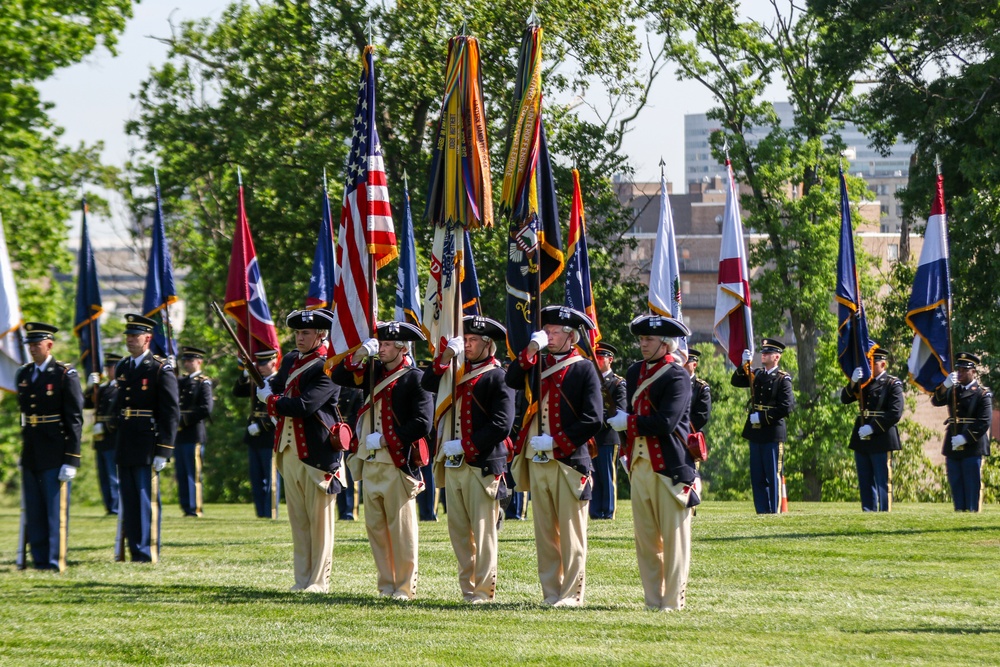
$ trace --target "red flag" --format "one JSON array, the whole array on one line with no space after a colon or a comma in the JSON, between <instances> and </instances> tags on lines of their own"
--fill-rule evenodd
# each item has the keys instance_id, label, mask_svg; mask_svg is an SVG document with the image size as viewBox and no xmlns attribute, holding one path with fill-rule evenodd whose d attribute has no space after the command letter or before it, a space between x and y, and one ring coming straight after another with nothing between
<instances>
[{"instance_id":1,"label":"red flag","mask_svg":"<svg viewBox=\"0 0 1000 667\"><path fill-rule=\"evenodd\" d=\"M267 349L281 351L274 323L271 316L245 211L243 186L239 185L237 227L234 234L231 258L228 275L224 310L237 321L237 334L250 354Z\"/></svg>"}]
</instances>

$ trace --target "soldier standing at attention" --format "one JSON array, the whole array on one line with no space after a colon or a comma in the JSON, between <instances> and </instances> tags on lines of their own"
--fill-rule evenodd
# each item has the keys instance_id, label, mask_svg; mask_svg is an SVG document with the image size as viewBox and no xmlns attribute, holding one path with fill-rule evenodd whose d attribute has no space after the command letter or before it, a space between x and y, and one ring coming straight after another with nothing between
<instances>
[{"instance_id":1,"label":"soldier standing at attention","mask_svg":"<svg viewBox=\"0 0 1000 667\"><path fill-rule=\"evenodd\" d=\"M153 492L153 477L163 469L172 455L180 416L176 375L169 363L160 360L148 350L156 321L138 314L125 314L126 345L129 355L118 363L115 374L119 389L114 410L118 418L116 456L119 472L120 494L119 517L123 537L127 541L132 562L151 562L158 559L160 543L160 495Z\"/></svg>"},{"instance_id":2,"label":"soldier standing at attention","mask_svg":"<svg viewBox=\"0 0 1000 667\"><path fill-rule=\"evenodd\" d=\"M205 445L207 436L205 423L210 417L214 402L211 379L201 372L205 351L198 348L188 346L181 348L180 360L184 373L178 380L180 411L179 429L175 442L175 467L180 506L185 517L202 517L202 477Z\"/></svg>"},{"instance_id":3,"label":"soldier standing at attention","mask_svg":"<svg viewBox=\"0 0 1000 667\"><path fill-rule=\"evenodd\" d=\"M268 417L276 419L275 447L279 469L283 478L287 512L292 532L294 583L290 590L314 593L328 593L334 542L334 514L335 496L343 487L343 452L334 449L330 442L330 428L338 423L336 408L340 390L323 371L328 351L327 338L334 319L332 313L325 309L292 311L286 319L286 325L295 331L295 350L285 355L277 375L256 390L257 398L266 405Z\"/></svg>"},{"instance_id":4,"label":"soldier standing at attention","mask_svg":"<svg viewBox=\"0 0 1000 667\"><path fill-rule=\"evenodd\" d=\"M377 583L379 595L399 600L410 600L416 597L418 562L418 530L416 496L425 487L419 469L427 463L428 452L426 439L432 428L434 407L432 396L421 388L422 372L414 366L410 353L412 341L425 340L423 333L415 326L402 322L390 321L377 324L377 339L367 339L351 357L332 370L331 377L336 383L368 392L369 380L374 379L374 395L368 396L358 418L357 449L348 459L355 479L361 481L366 529L378 572ZM367 363L368 356L379 356L374 364Z\"/></svg>"},{"instance_id":5,"label":"soldier standing at attention","mask_svg":"<svg viewBox=\"0 0 1000 667\"><path fill-rule=\"evenodd\" d=\"M617 349L610 344L602 341L596 345L595 358L600 376L601 390L604 413L602 426L595 438L598 454L594 462L594 487L589 509L591 519L614 519L616 510L616 483L617 449L621 443L619 433L608 426L607 420L618 412L626 410L626 391L625 380L612 371L612 365L618 353Z\"/></svg>"},{"instance_id":6,"label":"soldier standing at attention","mask_svg":"<svg viewBox=\"0 0 1000 667\"><path fill-rule=\"evenodd\" d=\"M737 367L731 378L731 384L736 387L752 387L752 396L742 436L749 441L750 455L750 473L755 509L758 514L777 514L780 507L783 448L786 437L785 419L794 407L794 398L791 375L777 367L785 345L778 340L765 338L761 345L762 368L746 372L753 355L748 350L744 350L743 359L745 366Z\"/></svg>"},{"instance_id":7,"label":"soldier standing at attention","mask_svg":"<svg viewBox=\"0 0 1000 667\"><path fill-rule=\"evenodd\" d=\"M115 461L115 429L117 422L114 411L118 388L115 378L115 368L121 359L121 355L105 353L104 358L104 370L108 381L100 383L100 373L92 373L88 379L88 389L84 396L84 409L94 409L93 444L95 451L98 476L103 503L108 515L117 515L119 507L119 484L117 467Z\"/></svg>"},{"instance_id":8,"label":"soldier standing at attention","mask_svg":"<svg viewBox=\"0 0 1000 667\"><path fill-rule=\"evenodd\" d=\"M896 425L903 415L904 401L902 381L886 372L888 352L876 346L873 350L872 380L863 388L858 384L863 376L863 369L859 367L853 370L851 381L841 392L842 403L849 404L864 399L862 411L855 421L849 446L854 452L863 511L890 511L892 500L892 477L891 452L901 450L901 445Z\"/></svg>"},{"instance_id":9,"label":"soldier standing at attention","mask_svg":"<svg viewBox=\"0 0 1000 667\"><path fill-rule=\"evenodd\" d=\"M992 392L979 383L976 367L980 362L979 357L969 352L961 352L956 355L955 372L951 373L936 390L931 400L934 406L948 406L949 413L948 426L942 452L946 459L946 469L956 511L979 512L982 506L982 470L983 458L990 455L990 429L992 417Z\"/></svg>"},{"instance_id":10,"label":"soldier standing at attention","mask_svg":"<svg viewBox=\"0 0 1000 667\"><path fill-rule=\"evenodd\" d=\"M505 371L495 358L497 341L506 341L506 329L493 319L478 316L468 316L463 319L464 338L452 337L422 379L422 387L432 394L437 393L442 377L455 357L464 351L464 372L454 393L455 403L451 408L457 417L454 432L441 434L441 448L435 457L436 478L446 491L449 535L458 563L460 589L466 602L477 604L494 601L497 576L497 539L500 502L510 494L504 475L507 458L507 445L514 417L514 392L505 383Z\"/></svg>"},{"instance_id":11,"label":"soldier standing at attention","mask_svg":"<svg viewBox=\"0 0 1000 667\"><path fill-rule=\"evenodd\" d=\"M57 328L45 323L27 322L24 326L32 363L25 364L17 371L15 379L21 416L23 446L20 459L26 519L26 535L35 568L59 570L65 567L69 510L70 484L80 465L80 449L83 399L78 374L71 366L55 360L50 354Z\"/></svg>"},{"instance_id":12,"label":"soldier standing at attention","mask_svg":"<svg viewBox=\"0 0 1000 667\"><path fill-rule=\"evenodd\" d=\"M588 509L593 490L591 444L603 422L600 383L595 366L575 350L583 328L592 329L594 323L584 314L568 307L550 306L540 310L543 331L533 333L529 342L508 369L506 381L511 388L523 388L531 370L537 366L541 372L539 407L542 419L534 418L520 430L512 471L517 487L531 492L538 567L544 604L560 607L584 606Z\"/></svg>"},{"instance_id":13,"label":"soldier standing at attention","mask_svg":"<svg viewBox=\"0 0 1000 667\"><path fill-rule=\"evenodd\" d=\"M703 432L710 418L712 404L711 389L708 382L696 376L696 370L699 364L701 354L696 348L687 350L688 359L683 365L685 370L689 373L692 383L692 395L690 411L690 419L692 432Z\"/></svg>"},{"instance_id":14,"label":"soldier standing at attention","mask_svg":"<svg viewBox=\"0 0 1000 667\"><path fill-rule=\"evenodd\" d=\"M271 518L272 495L280 498L280 477L276 472L272 480L272 462L275 426L267 414L267 406L257 398L248 373L245 369L237 378L232 392L234 397L243 398L253 397L243 441L248 446L249 472L249 481L257 518ZM255 365L263 378L268 381L277 374L277 350L263 350L255 353ZM272 494L272 483L278 494Z\"/></svg>"},{"instance_id":15,"label":"soldier standing at attention","mask_svg":"<svg viewBox=\"0 0 1000 667\"><path fill-rule=\"evenodd\" d=\"M654 315L642 315L630 323L630 332L637 336L644 361L631 365L626 374L630 413L619 412L608 420L612 427L627 434L621 460L630 476L637 557L647 610L668 612L683 609L686 599L686 588L690 566L692 509L700 503L700 480L692 458L686 446L690 423L688 416L691 394L690 375L672 355L678 349L679 337L691 335L686 326L676 319Z\"/></svg>"}]
</instances>

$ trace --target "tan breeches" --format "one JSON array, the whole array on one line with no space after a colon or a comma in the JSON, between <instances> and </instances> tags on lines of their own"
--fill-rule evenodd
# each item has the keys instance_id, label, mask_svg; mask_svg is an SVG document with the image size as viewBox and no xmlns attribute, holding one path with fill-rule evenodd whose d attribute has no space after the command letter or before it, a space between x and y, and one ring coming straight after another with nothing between
<instances>
[{"instance_id":1,"label":"tan breeches","mask_svg":"<svg viewBox=\"0 0 1000 667\"><path fill-rule=\"evenodd\" d=\"M495 594L497 574L497 521L499 514L499 502L490 497L480 480L481 469L464 464L457 468L447 468L445 474L445 485L447 504L447 520L450 538L458 563L459 586L465 601L492 601Z\"/></svg>"},{"instance_id":2,"label":"tan breeches","mask_svg":"<svg viewBox=\"0 0 1000 667\"><path fill-rule=\"evenodd\" d=\"M281 472L286 503L286 509L291 527L293 543L295 589L302 590L312 587L315 591L328 592L334 542L335 507L336 495L330 495L316 484L314 470L299 460L294 449L287 448L277 454L278 466Z\"/></svg>"},{"instance_id":3,"label":"tan breeches","mask_svg":"<svg viewBox=\"0 0 1000 667\"><path fill-rule=\"evenodd\" d=\"M691 508L681 508L662 477L654 471L648 459L639 458L633 461L630 477L635 539L639 570L647 606L664 610L683 609L690 564L691 542Z\"/></svg>"},{"instance_id":4,"label":"tan breeches","mask_svg":"<svg viewBox=\"0 0 1000 667\"><path fill-rule=\"evenodd\" d=\"M418 538L416 502L411 491L415 482L393 465L376 461L369 461L364 464L362 489L366 528L378 572L378 594L385 596L401 595L411 599L416 596L418 556Z\"/></svg>"},{"instance_id":5,"label":"tan breeches","mask_svg":"<svg viewBox=\"0 0 1000 667\"><path fill-rule=\"evenodd\" d=\"M560 468L560 463L553 460L545 464L530 463L531 490L538 569L544 601L549 604L584 604L587 545L588 502L577 499L567 483Z\"/></svg>"}]
</instances>

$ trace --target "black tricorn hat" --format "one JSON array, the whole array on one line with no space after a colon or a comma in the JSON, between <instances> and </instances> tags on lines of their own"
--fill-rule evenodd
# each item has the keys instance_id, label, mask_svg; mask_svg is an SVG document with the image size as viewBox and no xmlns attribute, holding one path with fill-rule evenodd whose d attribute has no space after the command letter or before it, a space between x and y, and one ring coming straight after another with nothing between
<instances>
[{"instance_id":1,"label":"black tricorn hat","mask_svg":"<svg viewBox=\"0 0 1000 667\"><path fill-rule=\"evenodd\" d=\"M582 326L587 330L592 330L596 328L594 323L589 316L575 309L565 306L552 305L542 308L540 313L542 325L560 325L574 327Z\"/></svg>"},{"instance_id":2,"label":"black tricorn hat","mask_svg":"<svg viewBox=\"0 0 1000 667\"><path fill-rule=\"evenodd\" d=\"M602 341L597 343L595 353L598 356L609 356L613 357L618 355L618 351L616 347L606 342Z\"/></svg>"},{"instance_id":3,"label":"black tricorn hat","mask_svg":"<svg viewBox=\"0 0 1000 667\"><path fill-rule=\"evenodd\" d=\"M326 309L320 308L309 310L310 309L292 311L286 318L286 325L294 330L312 329L329 331L332 327L334 322L334 317L332 312Z\"/></svg>"},{"instance_id":4,"label":"black tricorn hat","mask_svg":"<svg viewBox=\"0 0 1000 667\"><path fill-rule=\"evenodd\" d=\"M476 315L463 317L463 325L464 333L477 335L486 337L493 341L506 339L506 329L497 321L487 317Z\"/></svg>"},{"instance_id":5,"label":"black tricorn hat","mask_svg":"<svg viewBox=\"0 0 1000 667\"><path fill-rule=\"evenodd\" d=\"M958 368L974 368L981 362L980 357L968 352L959 352L956 356L955 366Z\"/></svg>"},{"instance_id":6,"label":"black tricorn hat","mask_svg":"<svg viewBox=\"0 0 1000 667\"><path fill-rule=\"evenodd\" d=\"M419 327L406 322L389 321L378 323L376 332L376 336L379 341L415 341L426 340L425 336Z\"/></svg>"},{"instance_id":7,"label":"black tricorn hat","mask_svg":"<svg viewBox=\"0 0 1000 667\"><path fill-rule=\"evenodd\" d=\"M26 332L26 340L30 343L45 340L54 340L54 334L58 332L58 328L49 324L38 322L27 322L23 325Z\"/></svg>"},{"instance_id":8,"label":"black tricorn hat","mask_svg":"<svg viewBox=\"0 0 1000 667\"><path fill-rule=\"evenodd\" d=\"M637 336L644 335L672 337L681 337L691 335L690 331L684 323L676 319L655 314L647 314L636 317L629 325L629 329L632 334Z\"/></svg>"},{"instance_id":9,"label":"black tricorn hat","mask_svg":"<svg viewBox=\"0 0 1000 667\"><path fill-rule=\"evenodd\" d=\"M190 346L182 346L180 352L180 359L203 359L206 354L206 352L202 349Z\"/></svg>"},{"instance_id":10,"label":"black tricorn hat","mask_svg":"<svg viewBox=\"0 0 1000 667\"><path fill-rule=\"evenodd\" d=\"M152 333L157 324L155 320L139 314L129 313L124 316L126 324L125 331L126 334L141 334Z\"/></svg>"},{"instance_id":11,"label":"black tricorn hat","mask_svg":"<svg viewBox=\"0 0 1000 667\"><path fill-rule=\"evenodd\" d=\"M763 338L761 344L761 352L782 352L786 346L779 340L772 338Z\"/></svg>"}]
</instances>

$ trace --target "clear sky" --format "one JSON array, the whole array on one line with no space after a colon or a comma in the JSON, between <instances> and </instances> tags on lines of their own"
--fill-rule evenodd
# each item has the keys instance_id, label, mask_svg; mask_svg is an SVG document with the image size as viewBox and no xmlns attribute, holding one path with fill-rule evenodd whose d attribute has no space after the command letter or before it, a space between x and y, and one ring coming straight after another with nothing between
<instances>
[{"instance_id":1,"label":"clear sky","mask_svg":"<svg viewBox=\"0 0 1000 667\"><path fill-rule=\"evenodd\" d=\"M130 149L137 146L124 133L124 123L137 114L137 103L132 97L151 68L165 61L167 47L151 37L169 37L171 18L176 24L184 19L219 16L229 0L148 0L134 6L134 14L120 40L117 57L113 57L105 50L99 50L82 63L60 71L39 86L43 99L55 104L50 116L65 130L64 141L69 144L104 142L104 158L107 163L120 166L126 162ZM711 97L699 83L678 81L668 68L656 80L647 105L624 143L624 150L630 156L638 181L655 181L659 179L658 163L663 156L667 178L675 183L674 191L682 191L684 162L683 125L685 114L706 112L713 104ZM108 192L112 202L112 220L91 219L91 242L97 247L113 246L123 234L124 209L121 202ZM755 16L772 13L769 0L750 0L742 4ZM71 234L71 245L78 245L78 223ZM600 107L602 99L587 100ZM779 91L774 100L783 98Z\"/></svg>"}]
</instances>

